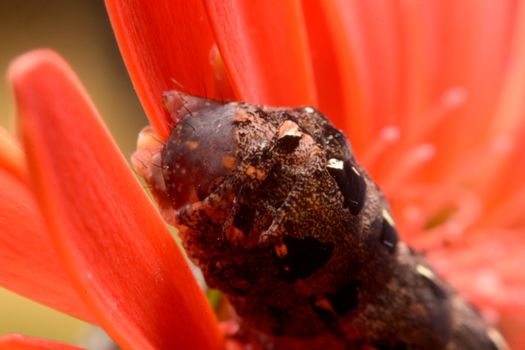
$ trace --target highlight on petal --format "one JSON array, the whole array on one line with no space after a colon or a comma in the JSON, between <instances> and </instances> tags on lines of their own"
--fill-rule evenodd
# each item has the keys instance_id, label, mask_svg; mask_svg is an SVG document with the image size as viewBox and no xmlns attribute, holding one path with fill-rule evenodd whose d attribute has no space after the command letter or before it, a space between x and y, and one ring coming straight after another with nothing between
<instances>
[{"instance_id":1,"label":"highlight on petal","mask_svg":"<svg viewBox=\"0 0 525 350\"><path fill-rule=\"evenodd\" d=\"M206 11L200 1L157 1L153 3L136 0L106 0L106 6L121 52L138 95L150 121L159 134L166 138L170 131L168 116L163 107L162 92L176 89L195 95L222 100L227 100L234 97L223 88L224 82L217 85L215 73L216 63L214 37L207 19Z\"/></svg>"},{"instance_id":2,"label":"highlight on petal","mask_svg":"<svg viewBox=\"0 0 525 350\"><path fill-rule=\"evenodd\" d=\"M38 200L58 251L77 289L96 317L98 322L119 345L126 349L170 349L174 348L217 349L223 345L214 316L183 257L164 224L113 142L77 78L64 61L55 53L44 50L26 54L15 61L10 70L10 77L15 89L18 104L22 135L30 172Z\"/></svg>"},{"instance_id":3,"label":"highlight on petal","mask_svg":"<svg viewBox=\"0 0 525 350\"><path fill-rule=\"evenodd\" d=\"M17 334L9 334L0 337L0 350L81 350L82 348L70 345L32 337L25 337L21 335Z\"/></svg>"},{"instance_id":4,"label":"highlight on petal","mask_svg":"<svg viewBox=\"0 0 525 350\"><path fill-rule=\"evenodd\" d=\"M1 162L0 167L0 244L0 286L11 290L19 294L81 319L93 322L93 317L80 298L71 283L52 244L51 237L43 221L42 215L38 207L35 199L27 183L21 179L22 175L18 164L6 168L6 162ZM0 159L11 156L10 160L23 154L17 145L13 142L9 147L2 147L0 154ZM6 155L1 152L12 151L13 153Z\"/></svg>"},{"instance_id":5,"label":"highlight on petal","mask_svg":"<svg viewBox=\"0 0 525 350\"><path fill-rule=\"evenodd\" d=\"M250 103L281 106L317 105L313 73L304 20L299 2L291 1L274 2L271 7L266 2L250 1L221 1L205 0L206 7L218 42L218 46L230 75L237 97Z\"/></svg>"}]
</instances>

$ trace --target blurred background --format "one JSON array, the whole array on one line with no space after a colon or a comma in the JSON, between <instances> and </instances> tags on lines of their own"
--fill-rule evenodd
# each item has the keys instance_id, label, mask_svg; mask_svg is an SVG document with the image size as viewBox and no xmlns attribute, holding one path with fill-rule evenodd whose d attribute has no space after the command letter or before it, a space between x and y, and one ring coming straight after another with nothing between
<instances>
[{"instance_id":1,"label":"blurred background","mask_svg":"<svg viewBox=\"0 0 525 350\"><path fill-rule=\"evenodd\" d=\"M36 48L50 48L61 54L72 66L86 87L94 102L127 159L134 150L136 137L139 131L147 122L144 114L138 102L120 57L105 10L102 0L78 0L74 1L60 0L24 0L22 1L0 1L0 68L4 77L0 92L0 125L12 132L16 132L14 100L5 79L5 73L10 61L18 55ZM18 296L0 287L0 335L14 332L56 340L74 342L85 337L90 328L84 323Z\"/></svg>"}]
</instances>

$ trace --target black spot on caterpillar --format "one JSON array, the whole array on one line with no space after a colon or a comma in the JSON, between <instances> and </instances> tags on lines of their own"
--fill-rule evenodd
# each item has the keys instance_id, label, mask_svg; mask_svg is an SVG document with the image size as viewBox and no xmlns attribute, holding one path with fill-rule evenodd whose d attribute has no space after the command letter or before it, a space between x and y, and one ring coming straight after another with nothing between
<instances>
[{"instance_id":1,"label":"black spot on caterpillar","mask_svg":"<svg viewBox=\"0 0 525 350\"><path fill-rule=\"evenodd\" d=\"M166 96L170 113L177 123L165 144L149 157L157 166L142 167L139 171L150 185L167 220L178 227L180 236L190 258L201 268L208 285L224 292L241 320L239 338L256 349L504 349L504 343L472 307L433 271L423 256L415 252L399 239L387 202L378 187L357 162L343 133L335 128L320 112L310 107L292 108L277 108L234 102L224 104L169 91Z\"/></svg>"}]
</instances>

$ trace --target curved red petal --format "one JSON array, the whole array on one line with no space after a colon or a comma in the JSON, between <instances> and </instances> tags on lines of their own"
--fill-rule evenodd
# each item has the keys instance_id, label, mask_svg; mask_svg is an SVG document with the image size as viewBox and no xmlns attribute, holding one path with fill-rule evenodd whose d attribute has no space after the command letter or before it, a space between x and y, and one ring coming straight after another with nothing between
<instances>
[{"instance_id":1,"label":"curved red petal","mask_svg":"<svg viewBox=\"0 0 525 350\"><path fill-rule=\"evenodd\" d=\"M358 70L356 54L348 33L344 30L337 14L340 10L335 2L303 1L302 5L308 32L309 42L316 81L316 90L318 98L318 106L321 111L330 117L331 121L344 130L351 140L353 148L359 151L365 147L365 137L370 131L366 128L370 123L367 117L365 81L362 72Z\"/></svg>"},{"instance_id":2,"label":"curved red petal","mask_svg":"<svg viewBox=\"0 0 525 350\"><path fill-rule=\"evenodd\" d=\"M262 1L218 1L206 0L210 21L214 29L219 48L231 78L232 84L239 98L252 103L272 105L292 106L299 105L317 105L314 78L304 22L299 1L282 1L269 3Z\"/></svg>"},{"instance_id":3,"label":"curved red petal","mask_svg":"<svg viewBox=\"0 0 525 350\"><path fill-rule=\"evenodd\" d=\"M8 334L0 337L0 350L81 350L82 348L70 345L32 337L28 337L22 336L18 334Z\"/></svg>"},{"instance_id":4,"label":"curved red petal","mask_svg":"<svg viewBox=\"0 0 525 350\"><path fill-rule=\"evenodd\" d=\"M214 316L183 257L164 224L125 162L75 75L61 58L49 51L36 51L21 57L11 67L11 78L14 84L21 121L21 129L30 171L38 199L58 250L62 257L76 286L95 315L99 323L120 346L126 349L217 349L223 345Z\"/></svg>"},{"instance_id":5,"label":"curved red petal","mask_svg":"<svg viewBox=\"0 0 525 350\"><path fill-rule=\"evenodd\" d=\"M0 166L0 285L17 293L66 313L85 320L92 321L93 317L82 301L73 287L52 245L51 238L44 224L42 216L38 208L34 197L27 185L9 171Z\"/></svg>"},{"instance_id":6,"label":"curved red petal","mask_svg":"<svg viewBox=\"0 0 525 350\"><path fill-rule=\"evenodd\" d=\"M162 95L165 91L176 89L195 95L218 99L229 99L233 97L216 82L214 57L210 57L214 50L214 37L206 17L206 13L200 1L157 1L153 3L139 0L106 0L107 9L120 49L138 95L152 125L164 138L169 135L170 128L166 113L163 107Z\"/></svg>"}]
</instances>

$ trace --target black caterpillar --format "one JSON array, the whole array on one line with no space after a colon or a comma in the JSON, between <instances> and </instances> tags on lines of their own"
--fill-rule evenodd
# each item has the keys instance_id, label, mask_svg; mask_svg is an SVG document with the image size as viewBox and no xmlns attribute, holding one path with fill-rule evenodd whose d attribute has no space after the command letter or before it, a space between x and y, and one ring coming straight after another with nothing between
<instances>
[{"instance_id":1,"label":"black caterpillar","mask_svg":"<svg viewBox=\"0 0 525 350\"><path fill-rule=\"evenodd\" d=\"M258 106L234 102L225 104L170 91L166 96L172 117L178 121L165 145L152 159L161 165L140 170L151 186L167 219L177 226L188 255L200 267L209 286L224 291L239 317L241 329L237 337L254 349L505 349L504 342L495 330L486 325L480 315L434 272L425 259L400 240L383 194L357 162L343 133L334 127L320 112L310 107L290 109Z\"/></svg>"}]
</instances>

